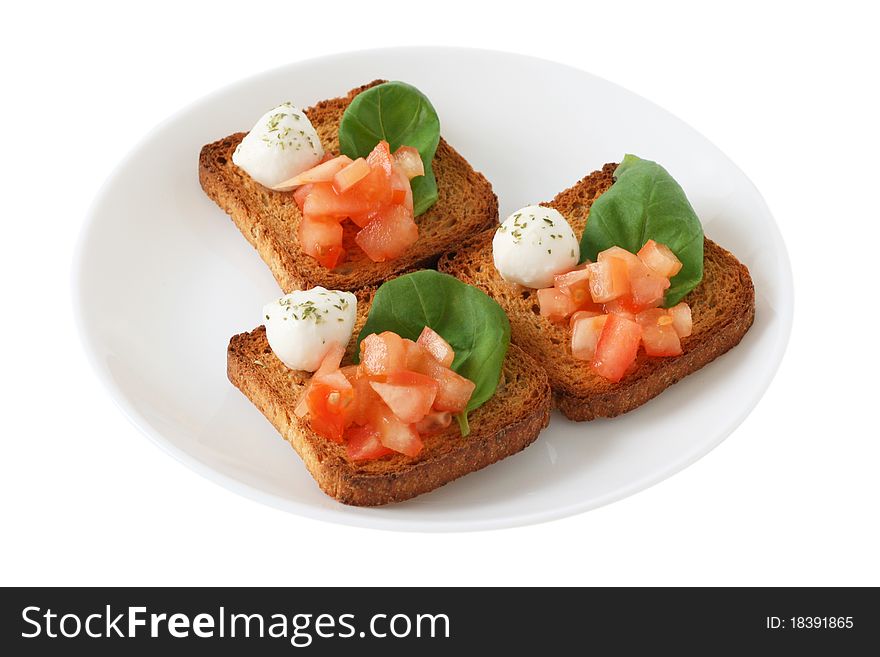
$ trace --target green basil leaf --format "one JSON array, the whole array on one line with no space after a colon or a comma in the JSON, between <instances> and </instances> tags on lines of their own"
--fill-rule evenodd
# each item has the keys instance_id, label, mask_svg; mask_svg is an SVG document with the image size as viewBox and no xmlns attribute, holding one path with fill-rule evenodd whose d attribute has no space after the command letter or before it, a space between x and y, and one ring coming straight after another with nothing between
<instances>
[{"instance_id":1,"label":"green basil leaf","mask_svg":"<svg viewBox=\"0 0 880 657\"><path fill-rule=\"evenodd\" d=\"M451 368L462 376L472 381L476 386L463 417L458 418L463 436L468 434L466 413L479 407L492 397L500 380L501 370L510 340L510 325L507 316L498 304L482 291L451 276L432 270L422 270L393 279L380 286L376 293L366 322L358 337L358 344L369 334L391 331L405 338L416 340L425 326L429 326L446 340L456 352Z\"/></svg>"},{"instance_id":2,"label":"green basil leaf","mask_svg":"<svg viewBox=\"0 0 880 657\"><path fill-rule=\"evenodd\" d=\"M615 183L591 205L587 224L580 241L580 257L582 262L587 259L595 260L598 253L613 246L619 246L636 253L648 239L665 244L673 251L682 263L682 270L671 279L671 285L665 294L664 305L668 307L676 304L701 281L703 274L703 229L697 216L681 187L664 168L656 163L627 154L614 173Z\"/></svg>"},{"instance_id":3,"label":"green basil leaf","mask_svg":"<svg viewBox=\"0 0 880 657\"><path fill-rule=\"evenodd\" d=\"M392 153L401 146L411 146L419 151L425 170L425 175L412 179L411 184L413 193L414 213L418 217L436 202L438 197L436 181L432 167L432 162L440 139L440 123L436 112L427 97L411 85L397 81L383 83L362 92L355 97L343 114L339 128L340 151L351 158L366 157L381 139L388 141Z\"/></svg>"}]
</instances>

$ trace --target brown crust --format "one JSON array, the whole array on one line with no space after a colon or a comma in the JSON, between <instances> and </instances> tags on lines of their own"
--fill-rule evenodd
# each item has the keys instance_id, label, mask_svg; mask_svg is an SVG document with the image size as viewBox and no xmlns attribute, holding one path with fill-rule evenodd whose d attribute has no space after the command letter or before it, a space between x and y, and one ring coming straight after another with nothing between
<instances>
[{"instance_id":1,"label":"brown crust","mask_svg":"<svg viewBox=\"0 0 880 657\"><path fill-rule=\"evenodd\" d=\"M398 454L374 461L353 462L348 459L342 446L317 436L293 411L308 379L308 374L288 369L276 358L268 344L263 326L250 332L237 335L230 340L227 356L228 379L247 396L297 452L322 490L342 503L360 506L374 506L406 500L439 487L459 477L487 466L527 447L547 424L552 403L550 386L545 372L535 361L515 346L511 346L504 365L502 380L496 393L487 403L469 415L471 434L462 438L455 423L444 434L426 438L422 452L415 459ZM358 335L369 306L369 293L361 293L354 335ZM354 345L354 338L349 347L349 357Z\"/></svg>"},{"instance_id":2,"label":"brown crust","mask_svg":"<svg viewBox=\"0 0 880 657\"><path fill-rule=\"evenodd\" d=\"M292 192L275 192L257 183L232 163L232 153L246 133L237 133L202 147L199 158L199 179L204 192L226 212L266 263L284 292L320 285L331 289L354 290L378 284L406 271L433 266L442 253L456 245L462 236L477 233L497 222L498 214L497 199L488 180L441 138L433 163L438 186L438 202L416 220L420 230L419 240L401 258L385 263L372 263L354 243L357 227L345 221L344 245L348 253L348 259L334 270L327 270L302 252L296 236L301 214L292 197ZM327 152L338 152L338 125L345 108L358 93L383 81L377 80L349 92L346 96L322 101L305 111L318 133Z\"/></svg>"},{"instance_id":3,"label":"brown crust","mask_svg":"<svg viewBox=\"0 0 880 657\"><path fill-rule=\"evenodd\" d=\"M569 330L567 325L554 324L539 316L536 291L515 287L501 279L493 264L491 242L494 231L488 230L464 243L460 248L443 256L438 264L440 269L482 289L499 302L510 317L513 341L545 366L553 390L555 403L568 418L579 421L620 415L643 404L686 376L698 370L736 345L754 322L754 287L747 268L731 254L710 240L704 240L704 280L684 299L691 305L694 321L694 334L682 340L683 355L671 358L651 358L640 352L634 367L619 383L612 383L595 374L587 363L575 360L571 355ZM557 209L565 216L578 236L582 233L593 201L611 186L616 164L609 163L544 204Z\"/></svg>"}]
</instances>

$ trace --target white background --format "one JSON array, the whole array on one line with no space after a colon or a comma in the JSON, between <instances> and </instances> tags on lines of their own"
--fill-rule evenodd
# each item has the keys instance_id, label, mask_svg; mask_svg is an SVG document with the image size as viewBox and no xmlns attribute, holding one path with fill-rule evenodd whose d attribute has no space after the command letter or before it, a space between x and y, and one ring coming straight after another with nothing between
<instances>
[{"instance_id":1,"label":"white background","mask_svg":"<svg viewBox=\"0 0 880 657\"><path fill-rule=\"evenodd\" d=\"M287 585L396 584L409 585L880 584L878 377L877 288L880 155L876 17L865 3L698 3L664 2L541 3L407 2L398 3L276 2L31 4L5 9L0 46L2 71L2 273L3 297L0 435L0 585L96 584ZM697 128L739 164L763 193L790 248L797 297L794 330L783 366L760 405L725 443L682 473L636 496L577 517L519 529L467 534L400 534L329 525L263 507L202 479L165 455L128 423L89 371L71 320L70 277L72 251L89 203L113 167L152 126L193 100L238 79L285 63L339 51L391 45L465 45L514 51L565 62L611 80L658 103Z\"/></svg>"}]
</instances>

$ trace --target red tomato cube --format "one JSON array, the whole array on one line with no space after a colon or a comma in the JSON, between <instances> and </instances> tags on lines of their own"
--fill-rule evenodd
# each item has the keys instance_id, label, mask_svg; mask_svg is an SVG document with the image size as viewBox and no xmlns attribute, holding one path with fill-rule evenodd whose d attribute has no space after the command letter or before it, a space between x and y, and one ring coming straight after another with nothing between
<instances>
[{"instance_id":1,"label":"red tomato cube","mask_svg":"<svg viewBox=\"0 0 880 657\"><path fill-rule=\"evenodd\" d=\"M378 432L380 441L385 447L412 457L417 456L424 445L414 427L401 421L388 407L381 403L372 406L370 425Z\"/></svg>"},{"instance_id":2,"label":"red tomato cube","mask_svg":"<svg viewBox=\"0 0 880 657\"><path fill-rule=\"evenodd\" d=\"M622 258L606 256L598 262L588 265L586 269L589 273L589 282L591 295L594 302L599 303L606 303L629 293L629 282L627 262ZM601 259L604 252L599 254Z\"/></svg>"},{"instance_id":3,"label":"red tomato cube","mask_svg":"<svg viewBox=\"0 0 880 657\"><path fill-rule=\"evenodd\" d=\"M302 211L304 204L306 198L310 193L313 187L313 184L307 184L297 188L293 193L293 197L296 204Z\"/></svg>"},{"instance_id":4,"label":"red tomato cube","mask_svg":"<svg viewBox=\"0 0 880 657\"><path fill-rule=\"evenodd\" d=\"M559 322L563 321L570 315L577 310L577 306L572 298L556 287L540 289L537 292L540 309L540 315L547 318L552 322Z\"/></svg>"},{"instance_id":5,"label":"red tomato cube","mask_svg":"<svg viewBox=\"0 0 880 657\"><path fill-rule=\"evenodd\" d=\"M368 426L356 426L348 429L345 434L346 444L346 452L349 459L354 460L370 460L377 459L394 452L381 443L378 431Z\"/></svg>"},{"instance_id":6,"label":"red tomato cube","mask_svg":"<svg viewBox=\"0 0 880 657\"><path fill-rule=\"evenodd\" d=\"M335 342L330 344L318 368L314 374L314 378L318 378L335 373L340 367L341 362L345 352L345 347Z\"/></svg>"},{"instance_id":7,"label":"red tomato cube","mask_svg":"<svg viewBox=\"0 0 880 657\"><path fill-rule=\"evenodd\" d=\"M360 355L361 365L365 373L369 375L387 375L405 369L406 363L406 346L402 337L392 332L387 331L380 334L369 334L360 344Z\"/></svg>"},{"instance_id":8,"label":"red tomato cube","mask_svg":"<svg viewBox=\"0 0 880 657\"><path fill-rule=\"evenodd\" d=\"M452 413L445 411L436 411L432 410L420 421L413 426L421 436L428 436L441 433L451 424L452 418Z\"/></svg>"},{"instance_id":9,"label":"red tomato cube","mask_svg":"<svg viewBox=\"0 0 880 657\"><path fill-rule=\"evenodd\" d=\"M474 383L468 379L447 368L444 368L438 364L439 368L435 377L439 384L437 394L434 401L433 408L439 411L446 411L457 413L464 411L476 387Z\"/></svg>"},{"instance_id":10,"label":"red tomato cube","mask_svg":"<svg viewBox=\"0 0 880 657\"><path fill-rule=\"evenodd\" d=\"M575 359L589 361L593 359L599 339L609 315L582 315L577 312L578 318L573 321L571 343L572 354Z\"/></svg>"},{"instance_id":11,"label":"red tomato cube","mask_svg":"<svg viewBox=\"0 0 880 657\"><path fill-rule=\"evenodd\" d=\"M412 213L413 209L411 185L406 175L400 167L395 165L392 172L391 179L391 184L392 194L390 203L394 204L402 204Z\"/></svg>"},{"instance_id":12,"label":"red tomato cube","mask_svg":"<svg viewBox=\"0 0 880 657\"><path fill-rule=\"evenodd\" d=\"M617 382L621 380L629 368L635 361L641 339L641 329L638 323L617 315L611 314L607 318L598 342L592 364L596 372L601 376L613 382Z\"/></svg>"},{"instance_id":13,"label":"red tomato cube","mask_svg":"<svg viewBox=\"0 0 880 657\"><path fill-rule=\"evenodd\" d=\"M643 309L635 304L630 294L626 294L603 305L607 313L612 314L619 315L634 321L636 314Z\"/></svg>"},{"instance_id":14,"label":"red tomato cube","mask_svg":"<svg viewBox=\"0 0 880 657\"><path fill-rule=\"evenodd\" d=\"M389 374L384 382L373 381L369 383L398 419L407 424L420 422L431 409L439 387L438 382L431 377L405 370Z\"/></svg>"},{"instance_id":15,"label":"red tomato cube","mask_svg":"<svg viewBox=\"0 0 880 657\"><path fill-rule=\"evenodd\" d=\"M304 201L302 209L304 215L328 217L334 217L340 220L353 214L362 213L369 209L369 203L360 195L351 190L344 194L337 193L334 189L332 183L314 183Z\"/></svg>"},{"instance_id":16,"label":"red tomato cube","mask_svg":"<svg viewBox=\"0 0 880 657\"><path fill-rule=\"evenodd\" d=\"M652 308L661 304L666 290L670 285L669 279L655 272L640 262L637 267L631 267L629 271L631 295L634 304L640 309Z\"/></svg>"},{"instance_id":17,"label":"red tomato cube","mask_svg":"<svg viewBox=\"0 0 880 657\"><path fill-rule=\"evenodd\" d=\"M580 319L584 318L601 316L607 313L602 312L589 310L581 310L576 312L570 317L569 322L569 327L573 329L575 323Z\"/></svg>"},{"instance_id":18,"label":"red tomato cube","mask_svg":"<svg viewBox=\"0 0 880 657\"><path fill-rule=\"evenodd\" d=\"M649 239L637 254L640 260L647 266L658 274L670 279L678 273L682 269L682 264L669 247Z\"/></svg>"},{"instance_id":19,"label":"red tomato cube","mask_svg":"<svg viewBox=\"0 0 880 657\"><path fill-rule=\"evenodd\" d=\"M439 363L445 367L451 367L454 357L454 351L445 339L429 327L425 326L416 343L424 347Z\"/></svg>"},{"instance_id":20,"label":"red tomato cube","mask_svg":"<svg viewBox=\"0 0 880 657\"><path fill-rule=\"evenodd\" d=\"M642 343L647 354L651 356L676 356L682 353L679 336L675 330L672 317L665 309L654 308L643 311L637 315L636 320L642 330Z\"/></svg>"},{"instance_id":21,"label":"red tomato cube","mask_svg":"<svg viewBox=\"0 0 880 657\"><path fill-rule=\"evenodd\" d=\"M355 241L373 262L381 262L396 258L404 253L418 238L418 228L414 221L411 213L403 205L395 205L381 211L357 234Z\"/></svg>"},{"instance_id":22,"label":"red tomato cube","mask_svg":"<svg viewBox=\"0 0 880 657\"><path fill-rule=\"evenodd\" d=\"M364 158L359 158L353 161L349 160L348 164L334 173L332 180L333 189L339 194L343 194L370 174L371 170L370 166Z\"/></svg>"},{"instance_id":23,"label":"red tomato cube","mask_svg":"<svg viewBox=\"0 0 880 657\"><path fill-rule=\"evenodd\" d=\"M673 327L680 338L688 337L692 334L693 324L691 309L687 303L682 302L668 309L668 311L673 320Z\"/></svg>"},{"instance_id":24,"label":"red tomato cube","mask_svg":"<svg viewBox=\"0 0 880 657\"><path fill-rule=\"evenodd\" d=\"M381 399L371 386L369 376L365 374L359 373L355 381L352 383L354 391L354 398L353 402L350 406L349 416L351 423L362 426L368 424L370 420L370 411L374 405L382 404Z\"/></svg>"},{"instance_id":25,"label":"red tomato cube","mask_svg":"<svg viewBox=\"0 0 880 657\"><path fill-rule=\"evenodd\" d=\"M338 369L332 374L324 374L320 377L313 377L306 394L306 399L309 415L309 422L315 433L335 442L342 442L343 434L348 422L348 409L354 398L354 391L352 385Z\"/></svg>"},{"instance_id":26,"label":"red tomato cube","mask_svg":"<svg viewBox=\"0 0 880 657\"><path fill-rule=\"evenodd\" d=\"M466 407L475 388L476 384L439 363L421 344L410 342L407 347L406 368L430 377L440 383L433 405L434 410L456 413L463 411Z\"/></svg>"},{"instance_id":27,"label":"red tomato cube","mask_svg":"<svg viewBox=\"0 0 880 657\"><path fill-rule=\"evenodd\" d=\"M380 169L390 176L394 165L394 161L391 154L389 145L387 141L381 139L367 157L367 161L371 167Z\"/></svg>"},{"instance_id":28,"label":"red tomato cube","mask_svg":"<svg viewBox=\"0 0 880 657\"><path fill-rule=\"evenodd\" d=\"M308 184L323 182L331 182L336 174L347 166L353 161L345 155L340 156L326 160L312 168L305 171L284 182L276 187L287 188Z\"/></svg>"},{"instance_id":29,"label":"red tomato cube","mask_svg":"<svg viewBox=\"0 0 880 657\"><path fill-rule=\"evenodd\" d=\"M306 254L315 258L325 267L332 270L344 255L345 251L342 246L343 232L342 226L337 219L305 214L301 220L298 229L298 239L303 250Z\"/></svg>"},{"instance_id":30,"label":"red tomato cube","mask_svg":"<svg viewBox=\"0 0 880 657\"><path fill-rule=\"evenodd\" d=\"M428 362L432 361L436 362L436 360L427 350L424 346L415 342L408 340L404 340L406 351L405 369L416 372L429 375L432 370Z\"/></svg>"},{"instance_id":31,"label":"red tomato cube","mask_svg":"<svg viewBox=\"0 0 880 657\"><path fill-rule=\"evenodd\" d=\"M614 246L599 253L597 257L597 262L601 262L611 258L617 258L622 260L626 263L628 268L634 265L642 264L636 255L621 247L617 246Z\"/></svg>"},{"instance_id":32,"label":"red tomato cube","mask_svg":"<svg viewBox=\"0 0 880 657\"><path fill-rule=\"evenodd\" d=\"M393 157L395 163L406 176L408 180L418 176L423 176L425 172L424 165L418 150L413 147L407 146L400 146L394 154Z\"/></svg>"},{"instance_id":33,"label":"red tomato cube","mask_svg":"<svg viewBox=\"0 0 880 657\"><path fill-rule=\"evenodd\" d=\"M593 310L599 310L598 305L593 301L590 289L590 271L584 266L570 272L555 276L554 281L554 287L570 298L576 309Z\"/></svg>"}]
</instances>

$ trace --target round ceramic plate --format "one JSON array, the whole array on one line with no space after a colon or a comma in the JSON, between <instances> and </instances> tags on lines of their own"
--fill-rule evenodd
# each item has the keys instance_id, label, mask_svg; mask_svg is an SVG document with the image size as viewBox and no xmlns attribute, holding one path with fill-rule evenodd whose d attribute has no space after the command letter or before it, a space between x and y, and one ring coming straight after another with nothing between
<instances>
[{"instance_id":1,"label":"round ceramic plate","mask_svg":"<svg viewBox=\"0 0 880 657\"><path fill-rule=\"evenodd\" d=\"M159 126L121 163L99 194L85 223L75 271L78 321L85 347L101 379L127 416L163 449L197 472L248 497L305 516L353 525L402 530L475 530L527 524L574 514L623 498L681 470L720 443L747 416L771 381L786 347L792 316L792 283L786 249L769 210L749 179L716 147L682 121L643 98L588 73L548 61L499 52L440 48L406 48L347 53L294 64L238 82L188 107ZM268 269L225 214L203 194L196 175L200 146L237 131L247 130L265 110L287 99L305 107L377 78L404 80L419 87L437 107L444 137L493 183L503 218L518 207L546 200L592 171L631 152L662 163L684 188L710 237L732 252L751 269L757 293L756 322L738 347L637 410L616 419L573 424L555 412L548 428L523 452L408 502L368 510L340 505L320 491L293 450L226 377L226 345L231 336L259 325L262 305L280 293ZM523 89L542 102L524 104Z\"/></svg>"}]
</instances>

